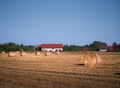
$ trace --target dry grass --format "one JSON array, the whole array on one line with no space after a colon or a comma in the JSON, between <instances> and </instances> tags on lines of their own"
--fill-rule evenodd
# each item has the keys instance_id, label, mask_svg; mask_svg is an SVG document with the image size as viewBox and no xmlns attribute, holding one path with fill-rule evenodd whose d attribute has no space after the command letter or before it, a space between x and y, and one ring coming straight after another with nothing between
<instances>
[{"instance_id":1,"label":"dry grass","mask_svg":"<svg viewBox=\"0 0 120 88\"><path fill-rule=\"evenodd\" d=\"M7 55L0 55L0 88L120 88L120 53L99 53L99 54L103 59L103 64L100 66L95 67L91 68L87 67L84 66L84 54L80 53L61 53L58 55L54 54L50 54L52 55L46 57L43 52L40 56L34 56L34 53L29 53L25 56L9 57Z\"/></svg>"}]
</instances>

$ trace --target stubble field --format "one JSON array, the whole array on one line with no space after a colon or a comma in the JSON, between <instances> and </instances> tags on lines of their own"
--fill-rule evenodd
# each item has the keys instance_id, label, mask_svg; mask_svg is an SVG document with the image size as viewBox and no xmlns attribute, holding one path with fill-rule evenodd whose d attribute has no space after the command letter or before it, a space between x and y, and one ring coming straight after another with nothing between
<instances>
[{"instance_id":1,"label":"stubble field","mask_svg":"<svg viewBox=\"0 0 120 88\"><path fill-rule=\"evenodd\" d=\"M45 56L43 53L39 56L34 56L34 54L33 53L29 53L25 56L8 57L7 54L3 55L1 53L0 58L0 88L120 88L120 53L113 52L109 52L103 53L97 52L102 58L103 59L103 63L102 65L90 68L91 67L85 67L84 64L84 57L83 59L84 54L82 53L72 52L74 53L67 52L63 52L58 55L56 55L53 53L49 56Z\"/></svg>"}]
</instances>

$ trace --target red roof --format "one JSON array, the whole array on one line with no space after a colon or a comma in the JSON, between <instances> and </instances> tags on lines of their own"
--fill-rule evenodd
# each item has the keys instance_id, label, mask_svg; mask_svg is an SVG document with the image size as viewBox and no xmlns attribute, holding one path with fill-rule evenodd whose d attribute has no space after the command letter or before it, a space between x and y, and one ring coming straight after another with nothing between
<instances>
[{"instance_id":1,"label":"red roof","mask_svg":"<svg viewBox=\"0 0 120 88\"><path fill-rule=\"evenodd\" d=\"M108 49L108 47L106 46L99 46L99 49Z\"/></svg>"},{"instance_id":2,"label":"red roof","mask_svg":"<svg viewBox=\"0 0 120 88\"><path fill-rule=\"evenodd\" d=\"M63 48L63 44L41 44L40 47L43 48Z\"/></svg>"}]
</instances>

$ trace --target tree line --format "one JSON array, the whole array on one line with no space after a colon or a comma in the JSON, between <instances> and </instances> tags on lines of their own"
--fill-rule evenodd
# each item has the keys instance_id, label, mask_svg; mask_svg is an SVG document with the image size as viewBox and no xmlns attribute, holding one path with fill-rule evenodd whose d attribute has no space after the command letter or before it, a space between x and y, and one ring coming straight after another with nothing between
<instances>
[{"instance_id":1,"label":"tree line","mask_svg":"<svg viewBox=\"0 0 120 88\"><path fill-rule=\"evenodd\" d=\"M99 41L93 41L91 44L82 46L78 45L64 45L63 50L63 51L68 52L78 52L83 50L84 52L84 50L93 51L98 51L99 46L107 46L107 43ZM0 52L3 51L7 52L12 51L22 51L20 50L32 52L36 49L35 48L33 45L27 45L19 44L21 45L11 42L8 43L0 44ZM119 44L115 42L113 42L112 46L120 46L120 44ZM35 50L39 51L42 50L40 48L40 47ZM120 51L120 49L118 49L115 51Z\"/></svg>"},{"instance_id":2,"label":"tree line","mask_svg":"<svg viewBox=\"0 0 120 88\"><path fill-rule=\"evenodd\" d=\"M32 45L27 45L19 44L21 45L11 42L8 43L0 44L0 51L6 51L4 52L15 51L22 51L20 50L28 51L32 51L30 52L34 51L34 46Z\"/></svg>"},{"instance_id":3,"label":"tree line","mask_svg":"<svg viewBox=\"0 0 120 88\"><path fill-rule=\"evenodd\" d=\"M107 46L107 43L99 41L92 41L94 42L88 45L81 46L75 45L71 45L67 46L69 45L64 45L64 51L72 51L70 52L78 51L82 51L86 50L91 51L98 51L99 46Z\"/></svg>"}]
</instances>

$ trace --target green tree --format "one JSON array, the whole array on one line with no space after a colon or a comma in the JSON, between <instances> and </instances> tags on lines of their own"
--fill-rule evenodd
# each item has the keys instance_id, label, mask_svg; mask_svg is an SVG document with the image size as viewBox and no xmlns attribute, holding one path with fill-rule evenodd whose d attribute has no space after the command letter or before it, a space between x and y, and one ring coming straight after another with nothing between
<instances>
[{"instance_id":1,"label":"green tree","mask_svg":"<svg viewBox=\"0 0 120 88\"><path fill-rule=\"evenodd\" d=\"M80 47L76 45L71 45L70 47L70 51L75 52L76 52L80 51Z\"/></svg>"},{"instance_id":2,"label":"green tree","mask_svg":"<svg viewBox=\"0 0 120 88\"><path fill-rule=\"evenodd\" d=\"M119 45L115 42L113 42L112 46L116 46Z\"/></svg>"},{"instance_id":3,"label":"green tree","mask_svg":"<svg viewBox=\"0 0 120 88\"><path fill-rule=\"evenodd\" d=\"M14 51L21 51L21 49L25 51L34 51L34 49L32 45L27 45L29 46L25 45L21 44L21 45L16 44L11 42L8 43L0 44L0 51L7 51L5 52Z\"/></svg>"},{"instance_id":4,"label":"green tree","mask_svg":"<svg viewBox=\"0 0 120 88\"><path fill-rule=\"evenodd\" d=\"M63 50L64 51L70 51L69 46L68 45L64 45Z\"/></svg>"},{"instance_id":5,"label":"green tree","mask_svg":"<svg viewBox=\"0 0 120 88\"><path fill-rule=\"evenodd\" d=\"M69 45L71 46L65 45L64 44L63 51L72 52L76 52L80 51L80 46L74 45Z\"/></svg>"},{"instance_id":6,"label":"green tree","mask_svg":"<svg viewBox=\"0 0 120 88\"><path fill-rule=\"evenodd\" d=\"M93 43L89 45L89 50L94 51L98 50L99 46L107 46L107 43L99 41L93 41Z\"/></svg>"},{"instance_id":7,"label":"green tree","mask_svg":"<svg viewBox=\"0 0 120 88\"><path fill-rule=\"evenodd\" d=\"M17 45L15 43L9 42L10 43L6 43L2 45L3 52L4 51L17 51Z\"/></svg>"}]
</instances>

